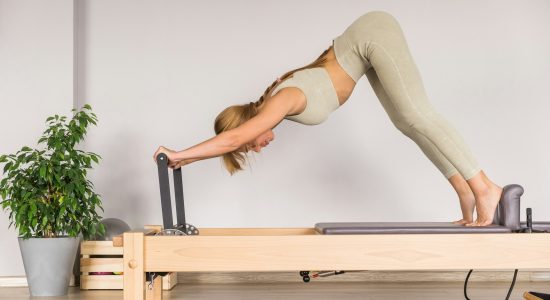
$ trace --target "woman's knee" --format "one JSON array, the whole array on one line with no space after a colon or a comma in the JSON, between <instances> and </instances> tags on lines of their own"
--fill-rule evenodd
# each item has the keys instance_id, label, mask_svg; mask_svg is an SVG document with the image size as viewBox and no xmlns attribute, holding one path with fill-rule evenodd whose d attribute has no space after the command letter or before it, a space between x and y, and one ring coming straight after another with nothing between
<instances>
[{"instance_id":1,"label":"woman's knee","mask_svg":"<svg viewBox=\"0 0 550 300\"><path fill-rule=\"evenodd\" d=\"M404 123L402 119L395 118L391 118L391 120L396 129L397 129L406 136L410 137L412 128L405 122Z\"/></svg>"}]
</instances>

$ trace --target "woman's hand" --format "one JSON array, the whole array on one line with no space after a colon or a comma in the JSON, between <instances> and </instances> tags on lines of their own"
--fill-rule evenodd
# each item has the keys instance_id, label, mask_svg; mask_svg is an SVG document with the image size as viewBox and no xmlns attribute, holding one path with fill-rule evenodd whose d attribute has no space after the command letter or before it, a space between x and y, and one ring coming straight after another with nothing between
<instances>
[{"instance_id":1,"label":"woman's hand","mask_svg":"<svg viewBox=\"0 0 550 300\"><path fill-rule=\"evenodd\" d=\"M153 157L154 161L157 162L157 157L160 153L164 153L167 156L168 160L168 167L175 169L177 169L185 165L186 164L185 160L177 159L176 157L178 152L167 148L162 146L160 146L155 153Z\"/></svg>"}]
</instances>

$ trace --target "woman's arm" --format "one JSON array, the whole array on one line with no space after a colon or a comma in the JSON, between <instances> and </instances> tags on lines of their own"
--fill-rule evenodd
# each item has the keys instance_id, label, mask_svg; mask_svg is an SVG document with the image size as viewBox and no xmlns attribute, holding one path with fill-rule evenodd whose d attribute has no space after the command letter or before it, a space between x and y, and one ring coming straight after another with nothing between
<instances>
[{"instance_id":1,"label":"woman's arm","mask_svg":"<svg viewBox=\"0 0 550 300\"><path fill-rule=\"evenodd\" d=\"M176 168L195 161L205 159L216 157L236 150L254 139L267 130L273 128L283 120L285 116L294 109L295 105L297 91L290 89L283 89L274 96L266 100L261 111L254 117L235 128L221 133L203 142L184 150L176 152L163 147L158 149L154 156L155 162L157 154L162 152L167 154L171 166Z\"/></svg>"}]
</instances>

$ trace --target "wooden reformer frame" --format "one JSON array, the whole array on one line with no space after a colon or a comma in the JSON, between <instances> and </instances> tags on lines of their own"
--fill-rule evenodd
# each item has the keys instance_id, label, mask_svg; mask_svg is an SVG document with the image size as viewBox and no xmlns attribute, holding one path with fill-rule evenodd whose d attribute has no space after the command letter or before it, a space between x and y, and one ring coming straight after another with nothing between
<instances>
[{"instance_id":1,"label":"wooden reformer frame","mask_svg":"<svg viewBox=\"0 0 550 300\"><path fill-rule=\"evenodd\" d=\"M148 276L165 272L228 272L287 271L318 270L420 270L471 269L494 270L511 269L550 270L550 233L525 234L521 233L432 234L321 235L313 228L200 228L200 235L154 235L162 231L163 226L147 226L145 230L126 232L113 241L115 246L124 247L124 300L162 299L162 281L160 276ZM164 229L173 229L171 211L169 217L163 204ZM185 230L186 226L184 213L178 215L178 225ZM162 166L162 156L159 156L159 176L163 176L166 160ZM178 208L178 197L176 193L176 208L183 213L183 191ZM179 183L173 183L177 193ZM179 178L181 183L181 173L175 173Z\"/></svg>"}]
</instances>

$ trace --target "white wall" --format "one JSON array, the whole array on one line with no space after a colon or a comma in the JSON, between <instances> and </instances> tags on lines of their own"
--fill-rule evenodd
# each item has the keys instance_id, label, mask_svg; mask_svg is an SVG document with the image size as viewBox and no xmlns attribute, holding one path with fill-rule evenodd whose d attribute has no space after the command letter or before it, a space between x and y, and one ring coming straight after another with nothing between
<instances>
[{"instance_id":1,"label":"white wall","mask_svg":"<svg viewBox=\"0 0 550 300\"><path fill-rule=\"evenodd\" d=\"M73 103L73 0L31 1L0 0L0 154L14 153L25 145L35 147L37 142L45 128L45 121L48 116L55 114L70 115ZM17 233L14 227L8 229L8 212L1 211L0 216L0 276L25 275L17 240Z\"/></svg>"},{"instance_id":2,"label":"white wall","mask_svg":"<svg viewBox=\"0 0 550 300\"><path fill-rule=\"evenodd\" d=\"M162 222L156 170L152 155L159 145L181 150L211 137L214 117L226 106L256 100L278 75L313 61L356 17L370 10L381 9L392 13L400 22L433 104L461 133L490 177L499 184L518 183L527 188L522 207L534 207L535 220L550 219L550 191L543 189L550 178L550 143L548 136L550 105L545 87L550 79L550 1L380 1L348 2L303 0L270 2L246 1L95 1L83 1L78 10L78 102L91 104L99 117L99 126L90 130L86 145L88 150L103 155L103 160L90 177L103 199L106 217L120 217L133 227ZM285 121L275 131L277 138L254 160L252 169L230 177L217 159L197 162L183 168L188 221L200 227L311 226L318 221L449 221L460 218L459 202L451 187L415 144L393 127L365 78L361 78L349 101L321 125L309 127ZM10 120L20 122L21 136L31 136L35 130L26 125L32 119L9 105ZM9 241L2 255L18 252L13 232L0 228ZM10 266L0 275L21 274L22 267ZM10 140L8 151L20 147L20 140Z\"/></svg>"}]
</instances>

